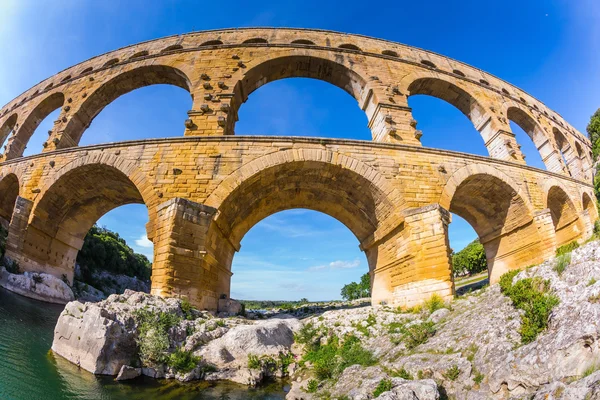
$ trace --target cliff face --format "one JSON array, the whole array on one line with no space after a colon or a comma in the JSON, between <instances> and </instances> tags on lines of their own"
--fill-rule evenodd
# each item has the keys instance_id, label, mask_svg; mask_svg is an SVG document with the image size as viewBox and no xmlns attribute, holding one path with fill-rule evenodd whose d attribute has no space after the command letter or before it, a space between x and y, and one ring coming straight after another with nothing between
<instances>
[{"instance_id":1,"label":"cliff face","mask_svg":"<svg viewBox=\"0 0 600 400\"><path fill-rule=\"evenodd\" d=\"M600 242L592 242L572 252L569 260L551 260L539 266L526 269L507 281L513 292L502 291L498 285L482 289L447 303L432 300L422 309L398 310L385 306L339 305L300 307L289 315L274 313L264 320L255 316L218 318L209 313L197 311L184 302L130 291L97 303L70 302L58 321L52 349L58 354L94 373L116 375L123 368L123 376L145 375L181 379L227 379L246 384L257 384L266 376L291 375L293 383L288 399L335 398L362 399L434 399L446 397L460 399L584 399L600 397L600 260ZM549 314L539 313L540 299L550 299ZM528 300L524 287L540 295ZM531 326L538 326L539 333L531 334ZM540 314L545 318L531 325Z\"/></svg>"}]
</instances>

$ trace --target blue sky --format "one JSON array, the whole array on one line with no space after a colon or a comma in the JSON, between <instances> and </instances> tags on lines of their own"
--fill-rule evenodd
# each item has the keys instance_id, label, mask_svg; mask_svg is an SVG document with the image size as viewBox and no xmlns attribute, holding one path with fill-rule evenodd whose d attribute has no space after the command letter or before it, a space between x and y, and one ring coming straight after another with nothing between
<instances>
[{"instance_id":1,"label":"blue sky","mask_svg":"<svg viewBox=\"0 0 600 400\"><path fill-rule=\"evenodd\" d=\"M4 104L38 82L65 68L98 54L140 41L197 30L251 26L279 26L319 28L369 35L428 49L463 61L492 73L524 89L561 114L580 131L584 131L589 117L600 104L600 2L593 0L504 1L500 2L464 1L390 2L367 4L363 2L265 1L259 2L119 1L2 0L0 7L0 102ZM341 286L360 277L368 269L364 255L359 251L357 239L339 222L325 215L306 210L292 210L271 216L259 223L243 238L241 250L233 261L232 297L258 299L295 299L306 297L312 300L338 298ZM354 100L343 91L326 83L304 79L289 79L268 84L252 94L240 110L236 133L242 134L294 135L370 139L366 118ZM120 98L102 112L83 136L81 145L123 140L182 135L186 112L192 107L189 94L178 87L154 86L135 91ZM457 110L442 101L424 96L416 96L408 100L423 133L422 142L427 146L487 155L482 139L467 119ZM119 232L135 250L152 256L152 245L145 237L146 208L142 205L129 205L114 210L103 217L99 223ZM476 237L468 224L455 216L451 225L451 246L457 251ZM38 153L57 112L43 121L30 142L25 154ZM543 168L537 152L524 132L512 126L530 165Z\"/></svg>"}]
</instances>

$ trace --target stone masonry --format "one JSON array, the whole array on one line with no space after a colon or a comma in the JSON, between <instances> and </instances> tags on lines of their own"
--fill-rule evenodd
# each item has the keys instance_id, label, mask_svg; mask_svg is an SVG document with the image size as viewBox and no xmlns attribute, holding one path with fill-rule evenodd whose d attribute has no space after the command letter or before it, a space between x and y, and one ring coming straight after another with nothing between
<instances>
[{"instance_id":1,"label":"stone masonry","mask_svg":"<svg viewBox=\"0 0 600 400\"><path fill-rule=\"evenodd\" d=\"M229 297L232 260L248 230L263 218L289 208L306 208L321 211L341 221L354 233L367 257L373 284L373 301L412 306L433 294L453 295L448 234L452 213L462 216L473 226L485 248L492 282L506 271L539 262L552 256L557 247L573 240L584 241L591 234L597 215L592 183L592 162L589 140L538 100L494 76L437 54L373 38L316 30L247 28L193 33L145 42L104 54L65 70L28 90L0 110L0 142L9 137L0 165L0 221L10 227L6 254L19 262L23 269L72 278L76 256L90 227L105 213L123 204L144 203L150 216L146 234L154 244L153 294L186 297L197 306L215 310L219 299ZM368 117L374 141L366 141L234 135L238 109L255 89L271 81L291 77L307 77L323 80L341 88L354 97ZM182 127L182 137L80 147L76 146L90 122L106 105L127 92L152 84L172 84L190 91L194 105ZM485 157L421 147L420 135L407 102L409 95L432 95L453 104L472 121L484 140L491 156ZM528 167L508 124L512 119L531 136L545 163L548 171ZM58 107L62 110L40 154L23 158L23 151L34 130L44 118Z\"/></svg>"}]
</instances>

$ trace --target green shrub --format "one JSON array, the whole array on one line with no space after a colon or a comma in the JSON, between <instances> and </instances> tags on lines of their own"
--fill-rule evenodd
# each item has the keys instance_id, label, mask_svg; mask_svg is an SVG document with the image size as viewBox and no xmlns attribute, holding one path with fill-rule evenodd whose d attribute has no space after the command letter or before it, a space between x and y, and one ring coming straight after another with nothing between
<instances>
[{"instance_id":1,"label":"green shrub","mask_svg":"<svg viewBox=\"0 0 600 400\"><path fill-rule=\"evenodd\" d=\"M560 255L556 258L556 263L553 268L557 273L559 275L561 275L570 263L571 261L571 254L570 252L568 253L564 253Z\"/></svg>"},{"instance_id":2,"label":"green shrub","mask_svg":"<svg viewBox=\"0 0 600 400\"><path fill-rule=\"evenodd\" d=\"M198 364L201 360L202 357L194 356L192 352L183 350L178 348L176 351L169 355L168 359L167 364L173 368L178 372L182 373L186 373L191 371L196 368Z\"/></svg>"},{"instance_id":3,"label":"green shrub","mask_svg":"<svg viewBox=\"0 0 600 400\"><path fill-rule=\"evenodd\" d=\"M437 310L445 307L445 304L443 299L439 294L435 293L433 294L432 294L430 298L423 303L423 307L427 309L431 313L432 313Z\"/></svg>"},{"instance_id":4,"label":"green shrub","mask_svg":"<svg viewBox=\"0 0 600 400\"><path fill-rule=\"evenodd\" d=\"M393 388L392 381L388 379L382 379L379 383L375 389L373 393L373 397L375 398L382 394L383 393L389 391Z\"/></svg>"},{"instance_id":5,"label":"green shrub","mask_svg":"<svg viewBox=\"0 0 600 400\"><path fill-rule=\"evenodd\" d=\"M458 366L454 363L443 375L444 377L449 380L454 381L458 378L460 374L460 370Z\"/></svg>"},{"instance_id":6,"label":"green shrub","mask_svg":"<svg viewBox=\"0 0 600 400\"><path fill-rule=\"evenodd\" d=\"M595 284L598 281L593 277L591 278L590 279L587 284L587 286L591 286Z\"/></svg>"},{"instance_id":7,"label":"green shrub","mask_svg":"<svg viewBox=\"0 0 600 400\"><path fill-rule=\"evenodd\" d=\"M302 362L308 361L312 363L315 376L320 380L335 378L347 367L356 364L364 366L370 366L375 364L376 360L371 352L363 348L358 337L351 335L346 335L342 343L337 336L330 337L326 345L316 344L304 355Z\"/></svg>"},{"instance_id":8,"label":"green shrub","mask_svg":"<svg viewBox=\"0 0 600 400\"><path fill-rule=\"evenodd\" d=\"M538 334L546 329L551 310L559 303L559 299L555 296L548 293L549 287L549 282L545 281L538 277L522 279L518 281L513 285L512 280L515 271L511 271L503 275L500 279L500 285L502 293L509 297L515 307L525 311L521 318L521 327L520 329L521 341L524 344L534 341Z\"/></svg>"},{"instance_id":9,"label":"green shrub","mask_svg":"<svg viewBox=\"0 0 600 400\"><path fill-rule=\"evenodd\" d=\"M260 359L257 355L253 354L248 354L248 368L253 369L260 369L262 365L261 364Z\"/></svg>"},{"instance_id":10,"label":"green shrub","mask_svg":"<svg viewBox=\"0 0 600 400\"><path fill-rule=\"evenodd\" d=\"M473 377L473 381L478 385L479 385L483 382L484 376L483 374L474 367L472 369Z\"/></svg>"},{"instance_id":11,"label":"green shrub","mask_svg":"<svg viewBox=\"0 0 600 400\"><path fill-rule=\"evenodd\" d=\"M403 367L393 375L396 377L397 377L408 380L412 380L414 379L412 375Z\"/></svg>"},{"instance_id":12,"label":"green shrub","mask_svg":"<svg viewBox=\"0 0 600 400\"><path fill-rule=\"evenodd\" d=\"M436 330L435 331L434 323L430 321L418 323L406 327L403 333L403 340L405 344L407 349L412 349L426 342L431 337L435 334Z\"/></svg>"},{"instance_id":13,"label":"green shrub","mask_svg":"<svg viewBox=\"0 0 600 400\"><path fill-rule=\"evenodd\" d=\"M318 389L319 384L317 380L311 379L308 382L306 390L309 393L315 393Z\"/></svg>"},{"instance_id":14,"label":"green shrub","mask_svg":"<svg viewBox=\"0 0 600 400\"><path fill-rule=\"evenodd\" d=\"M556 251L556 256L560 256L564 254L572 252L574 250L579 247L579 244L575 241L573 241L569 243L559 247Z\"/></svg>"},{"instance_id":15,"label":"green shrub","mask_svg":"<svg viewBox=\"0 0 600 400\"><path fill-rule=\"evenodd\" d=\"M134 319L138 327L138 334L137 343L139 347L140 358L143 364L152 366L168 362L169 358L167 352L170 346L168 332L169 329L179 324L181 318L174 314L163 312L151 312L145 309L139 309L133 312Z\"/></svg>"}]
</instances>

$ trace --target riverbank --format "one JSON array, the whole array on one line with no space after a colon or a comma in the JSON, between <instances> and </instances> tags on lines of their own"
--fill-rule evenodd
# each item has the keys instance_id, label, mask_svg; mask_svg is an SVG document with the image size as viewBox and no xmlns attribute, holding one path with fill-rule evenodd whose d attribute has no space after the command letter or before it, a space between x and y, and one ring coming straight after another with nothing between
<instances>
[{"instance_id":1,"label":"riverbank","mask_svg":"<svg viewBox=\"0 0 600 400\"><path fill-rule=\"evenodd\" d=\"M128 373L183 380L229 380L254 385L269 377L291 376L292 388L286 399L346 398L351 399L385 399L408 398L424 400L443 398L470 399L548 398L583 399L600 394L600 281L600 244L596 241L536 267L503 276L502 284L474 291L449 303L433 296L423 307L407 309L334 303L317 307L302 306L284 313L271 313L265 320L238 316L220 318L193 309L184 301L131 292L96 303L68 303L57 324L53 350L94 373L118 374L124 364Z\"/></svg>"}]
</instances>

